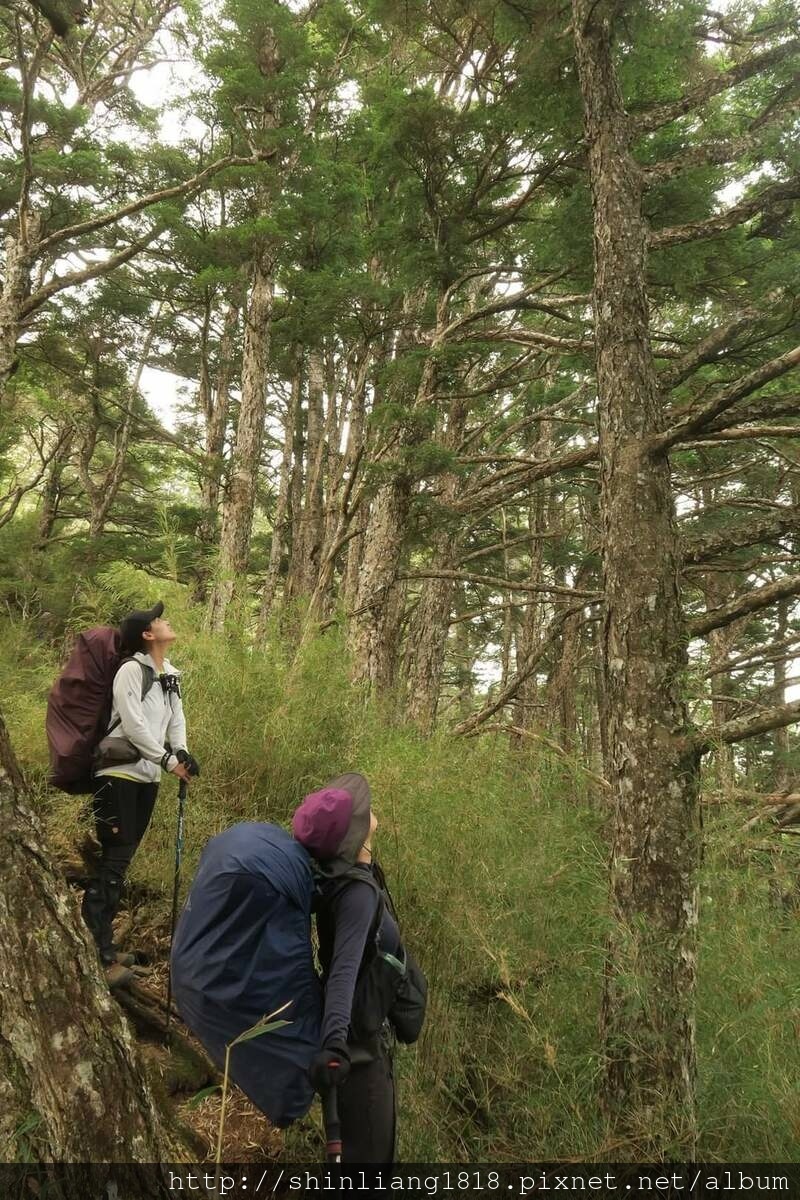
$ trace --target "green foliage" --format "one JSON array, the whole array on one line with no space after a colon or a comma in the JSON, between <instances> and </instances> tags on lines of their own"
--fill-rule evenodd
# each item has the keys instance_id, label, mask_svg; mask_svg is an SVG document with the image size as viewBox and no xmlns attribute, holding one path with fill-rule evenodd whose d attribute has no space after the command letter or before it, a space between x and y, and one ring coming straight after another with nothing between
<instances>
[{"instance_id":1,"label":"green foliage","mask_svg":"<svg viewBox=\"0 0 800 1200\"><path fill-rule=\"evenodd\" d=\"M277 1030L291 1023L285 1020L276 1020L272 1019L289 1007L290 1001L271 1014L266 1014L251 1027L245 1030L226 1046L220 1113L216 1153L217 1170L219 1170L225 1125L227 1093L228 1093L230 1058L231 1051L234 1047Z\"/></svg>"},{"instance_id":2,"label":"green foliage","mask_svg":"<svg viewBox=\"0 0 800 1200\"><path fill-rule=\"evenodd\" d=\"M180 637L172 656L183 671L191 746L202 762L202 776L189 788L184 879L188 882L206 839L237 820L287 821L302 796L344 769L362 770L371 782L379 825L377 843L409 944L417 951L430 980L430 1018L418 1048L398 1051L401 1158L416 1161L521 1161L529 1157L609 1159L607 1133L597 1108L598 1040L596 1017L601 983L605 912L605 858L602 811L593 807L580 772L565 772L563 760L544 751L512 753L501 738L454 740L442 734L427 742L349 686L344 648L334 632L309 643L299 663L291 663L277 628L261 648L204 634L182 588L171 585L163 594ZM798 1117L794 1082L800 1063L796 1032L800 997L792 971L800 946L795 893L796 849L742 834L738 814L712 820L704 872L699 1022L701 1157L712 1160L792 1161ZM35 781L45 762L43 723L46 692L55 670L55 655L30 621L7 624L0 642L1 673L20 682L3 696L15 748ZM168 927L173 865L174 788L165 780L150 831L132 865L132 884L153 897L135 919ZM70 625L156 598L147 575L117 563L83 591ZM80 800L36 791L55 846L65 850L80 838ZM313 1125L307 1121L287 1133L287 1155L300 1160L315 1155Z\"/></svg>"}]
</instances>

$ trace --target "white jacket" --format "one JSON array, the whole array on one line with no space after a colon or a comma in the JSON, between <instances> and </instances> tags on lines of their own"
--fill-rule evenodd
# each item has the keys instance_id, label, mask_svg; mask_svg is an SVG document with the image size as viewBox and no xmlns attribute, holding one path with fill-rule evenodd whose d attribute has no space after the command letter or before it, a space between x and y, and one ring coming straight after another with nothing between
<instances>
[{"instance_id":1,"label":"white jacket","mask_svg":"<svg viewBox=\"0 0 800 1200\"><path fill-rule=\"evenodd\" d=\"M136 661L128 661L119 668L113 680L110 726L119 719L119 723L111 731L111 735L128 738L143 756L136 762L98 770L97 775L119 775L148 783L158 783L161 776L162 762L167 770L172 770L178 761L174 752L186 748L186 728L181 697L175 693L165 693L159 681L159 671L150 655L138 651L133 657ZM157 677L142 702L143 673L139 663L146 664ZM175 668L165 659L162 674L180 675ZM170 746L171 752L165 760L166 743Z\"/></svg>"}]
</instances>

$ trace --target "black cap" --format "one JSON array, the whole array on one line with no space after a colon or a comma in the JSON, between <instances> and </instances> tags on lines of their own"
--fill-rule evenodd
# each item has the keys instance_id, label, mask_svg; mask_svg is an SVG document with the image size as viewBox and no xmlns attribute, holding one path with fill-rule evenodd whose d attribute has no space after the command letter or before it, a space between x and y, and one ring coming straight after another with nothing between
<instances>
[{"instance_id":1,"label":"black cap","mask_svg":"<svg viewBox=\"0 0 800 1200\"><path fill-rule=\"evenodd\" d=\"M138 649L141 642L141 637L143 633L150 625L155 620L162 616L164 609L164 603L160 601L147 610L135 610L127 615L120 624L120 635L123 649Z\"/></svg>"}]
</instances>

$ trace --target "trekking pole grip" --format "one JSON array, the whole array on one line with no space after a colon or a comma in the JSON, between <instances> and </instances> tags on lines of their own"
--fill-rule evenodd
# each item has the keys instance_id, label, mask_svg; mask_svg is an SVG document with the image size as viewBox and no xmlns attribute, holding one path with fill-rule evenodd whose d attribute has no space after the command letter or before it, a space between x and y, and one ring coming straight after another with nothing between
<instances>
[{"instance_id":1,"label":"trekking pole grip","mask_svg":"<svg viewBox=\"0 0 800 1200\"><path fill-rule=\"evenodd\" d=\"M326 1155L328 1163L340 1163L342 1151L341 1130L338 1108L338 1098L336 1085L332 1085L325 1090L322 1095L323 1114L326 1142Z\"/></svg>"}]
</instances>

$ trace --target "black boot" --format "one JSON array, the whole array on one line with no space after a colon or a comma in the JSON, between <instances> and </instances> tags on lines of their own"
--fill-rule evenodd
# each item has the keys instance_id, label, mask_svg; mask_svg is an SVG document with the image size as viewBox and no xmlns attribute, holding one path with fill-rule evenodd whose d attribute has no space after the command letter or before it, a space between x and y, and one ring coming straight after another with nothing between
<instances>
[{"instance_id":1,"label":"black boot","mask_svg":"<svg viewBox=\"0 0 800 1200\"><path fill-rule=\"evenodd\" d=\"M107 902L104 879L98 877L90 880L85 890L81 909L82 917L94 940L103 959L103 945L105 938L105 915Z\"/></svg>"},{"instance_id":2,"label":"black boot","mask_svg":"<svg viewBox=\"0 0 800 1200\"><path fill-rule=\"evenodd\" d=\"M119 880L101 876L90 881L85 891L82 906L82 916L96 943L109 987L113 988L126 986L136 978L127 964L118 962L116 950L112 943L112 923L118 907L121 884Z\"/></svg>"},{"instance_id":3,"label":"black boot","mask_svg":"<svg viewBox=\"0 0 800 1200\"><path fill-rule=\"evenodd\" d=\"M102 960L106 963L117 962L117 951L113 941L113 923L120 905L123 882L118 876L106 874L104 878L104 906L101 921L99 946Z\"/></svg>"}]
</instances>

